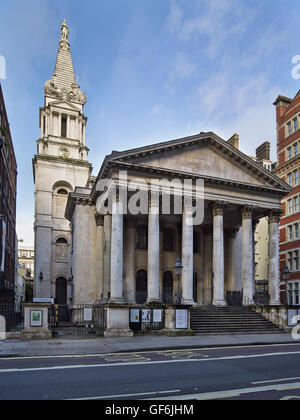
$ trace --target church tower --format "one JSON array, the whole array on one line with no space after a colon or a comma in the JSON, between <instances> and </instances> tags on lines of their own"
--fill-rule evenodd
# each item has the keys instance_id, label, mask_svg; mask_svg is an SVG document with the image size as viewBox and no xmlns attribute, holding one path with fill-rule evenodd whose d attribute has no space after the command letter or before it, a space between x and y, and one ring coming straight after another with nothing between
<instances>
[{"instance_id":1,"label":"church tower","mask_svg":"<svg viewBox=\"0 0 300 420\"><path fill-rule=\"evenodd\" d=\"M85 146L85 134L87 119L83 112L86 101L86 97L76 82L69 42L69 29L65 20L61 27L61 34L54 73L51 80L46 82L44 88L44 107L40 109L40 125L41 131L40 138L37 142L37 153L33 160L33 167L35 187L35 274L34 295L38 298L55 298L57 304L68 305L72 303L72 293L73 289L71 268L71 238L70 223L64 217L68 194L74 191L75 187L86 187L89 182L92 168L87 159L89 149Z\"/></svg>"}]
</instances>

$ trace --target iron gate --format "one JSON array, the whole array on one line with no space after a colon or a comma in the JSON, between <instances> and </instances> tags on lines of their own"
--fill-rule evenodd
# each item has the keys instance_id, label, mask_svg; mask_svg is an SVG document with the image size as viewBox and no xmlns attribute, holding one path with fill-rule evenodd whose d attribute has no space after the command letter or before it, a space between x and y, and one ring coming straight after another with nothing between
<instances>
[{"instance_id":1,"label":"iron gate","mask_svg":"<svg viewBox=\"0 0 300 420\"><path fill-rule=\"evenodd\" d=\"M89 337L96 336L103 336L106 328L106 308L102 305L91 305L85 304L83 305L75 305L72 309L72 320L76 331L76 335Z\"/></svg>"}]
</instances>

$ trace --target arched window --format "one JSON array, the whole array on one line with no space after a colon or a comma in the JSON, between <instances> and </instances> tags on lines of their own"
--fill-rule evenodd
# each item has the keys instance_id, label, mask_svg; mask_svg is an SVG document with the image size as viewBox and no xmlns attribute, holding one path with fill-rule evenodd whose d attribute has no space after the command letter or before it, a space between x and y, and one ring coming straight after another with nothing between
<instances>
[{"instance_id":1,"label":"arched window","mask_svg":"<svg viewBox=\"0 0 300 420\"><path fill-rule=\"evenodd\" d=\"M171 229L165 229L163 233L163 250L166 251L173 252L174 250L174 231Z\"/></svg>"},{"instance_id":2,"label":"arched window","mask_svg":"<svg viewBox=\"0 0 300 420\"><path fill-rule=\"evenodd\" d=\"M136 236L136 248L139 249L147 249L148 245L148 232L146 227L144 226L139 226L137 227Z\"/></svg>"},{"instance_id":3,"label":"arched window","mask_svg":"<svg viewBox=\"0 0 300 420\"><path fill-rule=\"evenodd\" d=\"M147 272L144 270L139 270L136 275L136 303L139 304L143 304L146 302L147 296Z\"/></svg>"},{"instance_id":4,"label":"arched window","mask_svg":"<svg viewBox=\"0 0 300 420\"><path fill-rule=\"evenodd\" d=\"M58 238L56 242L56 244L68 244L68 243L67 239L66 239L62 237L60 238Z\"/></svg>"},{"instance_id":5,"label":"arched window","mask_svg":"<svg viewBox=\"0 0 300 420\"><path fill-rule=\"evenodd\" d=\"M67 190L63 189L59 189L57 192L58 195L68 195L68 194Z\"/></svg>"}]
</instances>

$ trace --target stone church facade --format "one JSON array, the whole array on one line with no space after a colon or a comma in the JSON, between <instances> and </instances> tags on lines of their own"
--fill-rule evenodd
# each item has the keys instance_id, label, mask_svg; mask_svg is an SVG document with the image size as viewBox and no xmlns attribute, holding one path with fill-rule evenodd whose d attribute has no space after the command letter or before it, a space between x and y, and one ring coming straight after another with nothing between
<instances>
[{"instance_id":1,"label":"stone church facade","mask_svg":"<svg viewBox=\"0 0 300 420\"><path fill-rule=\"evenodd\" d=\"M254 231L260 219L269 217L269 292L272 305L279 305L279 221L281 213L281 200L291 189L286 183L234 147L231 141L226 141L210 132L121 152L114 152L105 158L97 178L91 177L91 167L87 159L88 150L85 144L85 128L87 120L82 111L86 100L75 80L68 38L68 26L63 22L56 67L52 80L45 84L45 106L40 110L41 136L37 143L39 149L33 161L36 191L35 232L36 265L35 270L35 296L40 297L55 297L57 302L75 309L77 305L102 303L115 308L116 316L112 324L114 329L121 328L122 308L126 310L132 305L168 304L175 303L186 307L198 304L224 306L234 297L240 297L241 303L248 304L255 294L254 267ZM164 209L164 196L170 197L169 212ZM175 264L180 261L183 273L176 275ZM195 210L199 204L200 220L195 224Z\"/></svg>"}]
</instances>

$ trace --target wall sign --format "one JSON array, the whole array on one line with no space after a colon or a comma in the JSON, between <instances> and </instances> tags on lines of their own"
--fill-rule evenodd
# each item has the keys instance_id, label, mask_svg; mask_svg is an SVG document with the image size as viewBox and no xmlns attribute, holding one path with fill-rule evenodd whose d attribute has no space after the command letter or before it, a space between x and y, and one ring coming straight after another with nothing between
<instances>
[{"instance_id":1,"label":"wall sign","mask_svg":"<svg viewBox=\"0 0 300 420\"><path fill-rule=\"evenodd\" d=\"M175 312L175 328L178 329L187 329L188 327L188 310L186 309L176 309Z\"/></svg>"},{"instance_id":2,"label":"wall sign","mask_svg":"<svg viewBox=\"0 0 300 420\"><path fill-rule=\"evenodd\" d=\"M92 314L92 308L86 308L85 306L84 311L84 322L92 322L93 319Z\"/></svg>"},{"instance_id":3,"label":"wall sign","mask_svg":"<svg viewBox=\"0 0 300 420\"><path fill-rule=\"evenodd\" d=\"M162 321L162 310L160 309L154 309L153 312L153 322L156 323L161 323Z\"/></svg>"},{"instance_id":4,"label":"wall sign","mask_svg":"<svg viewBox=\"0 0 300 420\"><path fill-rule=\"evenodd\" d=\"M30 326L33 327L42 327L43 325L43 311L41 310L31 310L30 313Z\"/></svg>"},{"instance_id":5,"label":"wall sign","mask_svg":"<svg viewBox=\"0 0 300 420\"><path fill-rule=\"evenodd\" d=\"M151 317L151 310L149 309L143 309L142 312L142 322L145 323L150 323Z\"/></svg>"},{"instance_id":6,"label":"wall sign","mask_svg":"<svg viewBox=\"0 0 300 420\"><path fill-rule=\"evenodd\" d=\"M140 313L139 309L131 309L130 312L130 323L139 323L140 321Z\"/></svg>"}]
</instances>

